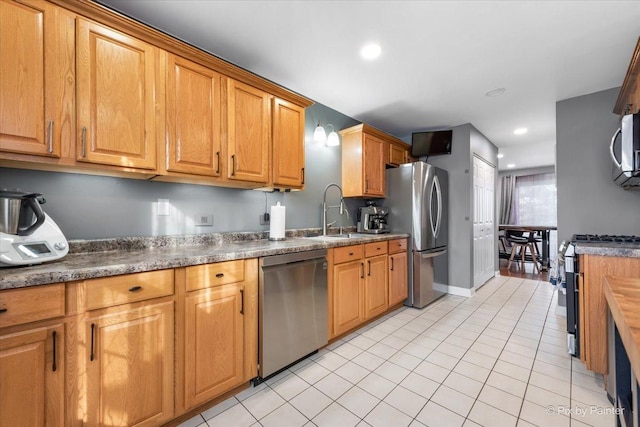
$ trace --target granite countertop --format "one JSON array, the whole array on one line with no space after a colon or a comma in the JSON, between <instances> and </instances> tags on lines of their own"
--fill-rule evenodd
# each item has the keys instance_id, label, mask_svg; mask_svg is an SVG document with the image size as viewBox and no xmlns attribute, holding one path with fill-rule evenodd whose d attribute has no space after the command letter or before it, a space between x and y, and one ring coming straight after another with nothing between
<instances>
[{"instance_id":1,"label":"granite countertop","mask_svg":"<svg viewBox=\"0 0 640 427\"><path fill-rule=\"evenodd\" d=\"M618 257L633 257L640 258L640 245L631 243L601 242L575 242L575 252L578 254L583 254L607 256Z\"/></svg>"},{"instance_id":2,"label":"granite countertop","mask_svg":"<svg viewBox=\"0 0 640 427\"><path fill-rule=\"evenodd\" d=\"M640 378L640 315L637 310L640 305L640 279L636 278L629 278L606 276L604 282L603 290L606 300L630 361L631 366L636 378Z\"/></svg>"},{"instance_id":3,"label":"granite countertop","mask_svg":"<svg viewBox=\"0 0 640 427\"><path fill-rule=\"evenodd\" d=\"M104 239L89 241L70 241L70 253L62 259L37 265L0 269L0 290L18 288L148 271L175 268L230 260L251 258L381 241L408 237L408 234L360 235L350 238L323 240L302 237L301 233L287 232L288 236L285 241L269 241L264 233L216 233L207 235L124 238Z\"/></svg>"}]
</instances>

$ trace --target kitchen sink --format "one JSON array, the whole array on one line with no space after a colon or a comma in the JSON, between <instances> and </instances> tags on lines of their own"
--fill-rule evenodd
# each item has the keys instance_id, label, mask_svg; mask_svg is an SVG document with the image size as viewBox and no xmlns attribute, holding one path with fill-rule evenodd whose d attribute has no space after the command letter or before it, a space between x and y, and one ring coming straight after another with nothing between
<instances>
[{"instance_id":1,"label":"kitchen sink","mask_svg":"<svg viewBox=\"0 0 640 427\"><path fill-rule=\"evenodd\" d=\"M372 236L370 234L356 233L348 233L346 234L320 235L316 236L305 236L304 238L313 240L328 241L348 239L355 238L368 237Z\"/></svg>"}]
</instances>

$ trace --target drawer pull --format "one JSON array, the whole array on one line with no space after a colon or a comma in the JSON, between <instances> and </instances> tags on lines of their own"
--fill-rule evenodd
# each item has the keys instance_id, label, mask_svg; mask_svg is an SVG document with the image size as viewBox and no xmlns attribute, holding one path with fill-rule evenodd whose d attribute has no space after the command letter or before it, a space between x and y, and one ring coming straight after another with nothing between
<instances>
[{"instance_id":1,"label":"drawer pull","mask_svg":"<svg viewBox=\"0 0 640 427\"><path fill-rule=\"evenodd\" d=\"M58 332L54 331L52 332L53 350L52 370L54 373L57 369L57 333Z\"/></svg>"},{"instance_id":2,"label":"drawer pull","mask_svg":"<svg viewBox=\"0 0 640 427\"><path fill-rule=\"evenodd\" d=\"M0 310L0 314L6 313L8 310L7 308L1 308Z\"/></svg>"},{"instance_id":3,"label":"drawer pull","mask_svg":"<svg viewBox=\"0 0 640 427\"><path fill-rule=\"evenodd\" d=\"M221 278L224 277L224 273L217 273L216 276L217 278Z\"/></svg>"},{"instance_id":4,"label":"drawer pull","mask_svg":"<svg viewBox=\"0 0 640 427\"><path fill-rule=\"evenodd\" d=\"M240 291L241 299L241 305L240 314L244 314L244 290L241 289Z\"/></svg>"},{"instance_id":5,"label":"drawer pull","mask_svg":"<svg viewBox=\"0 0 640 427\"><path fill-rule=\"evenodd\" d=\"M129 287L129 292L137 292L142 290L144 288L141 286L134 286L130 288Z\"/></svg>"},{"instance_id":6,"label":"drawer pull","mask_svg":"<svg viewBox=\"0 0 640 427\"><path fill-rule=\"evenodd\" d=\"M349 256L353 256L355 254L353 252L349 252Z\"/></svg>"},{"instance_id":7,"label":"drawer pull","mask_svg":"<svg viewBox=\"0 0 640 427\"><path fill-rule=\"evenodd\" d=\"M94 350L94 343L95 329L95 325L93 322L91 325L91 336L90 357L90 361L92 361L95 359Z\"/></svg>"}]
</instances>

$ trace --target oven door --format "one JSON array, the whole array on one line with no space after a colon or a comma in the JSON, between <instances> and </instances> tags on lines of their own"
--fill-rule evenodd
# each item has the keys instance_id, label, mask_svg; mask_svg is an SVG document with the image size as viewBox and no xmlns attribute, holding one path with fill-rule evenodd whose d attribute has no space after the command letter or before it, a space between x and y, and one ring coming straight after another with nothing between
<instances>
[{"instance_id":1,"label":"oven door","mask_svg":"<svg viewBox=\"0 0 640 427\"><path fill-rule=\"evenodd\" d=\"M567 335L568 352L575 357L580 357L579 350L580 335L579 326L579 284L578 280L579 274L578 256L574 252L573 244L569 246L565 255L566 292L567 306Z\"/></svg>"}]
</instances>

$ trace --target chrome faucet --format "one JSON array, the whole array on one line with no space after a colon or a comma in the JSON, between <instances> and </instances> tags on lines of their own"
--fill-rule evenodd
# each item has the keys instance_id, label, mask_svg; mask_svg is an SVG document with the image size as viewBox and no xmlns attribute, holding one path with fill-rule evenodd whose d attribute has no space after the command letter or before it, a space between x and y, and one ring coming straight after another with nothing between
<instances>
[{"instance_id":1,"label":"chrome faucet","mask_svg":"<svg viewBox=\"0 0 640 427\"><path fill-rule=\"evenodd\" d=\"M330 223L327 223L327 218L328 210L332 208L338 208L341 216L344 212L349 219L349 214L347 209L345 208L342 190L338 184L332 183L327 185L324 191L323 200L323 216L322 231L322 235L326 236L328 227L336 223L338 221L334 221ZM335 187L339 190L340 194L340 204L332 206L327 206L327 192L331 187Z\"/></svg>"}]
</instances>

